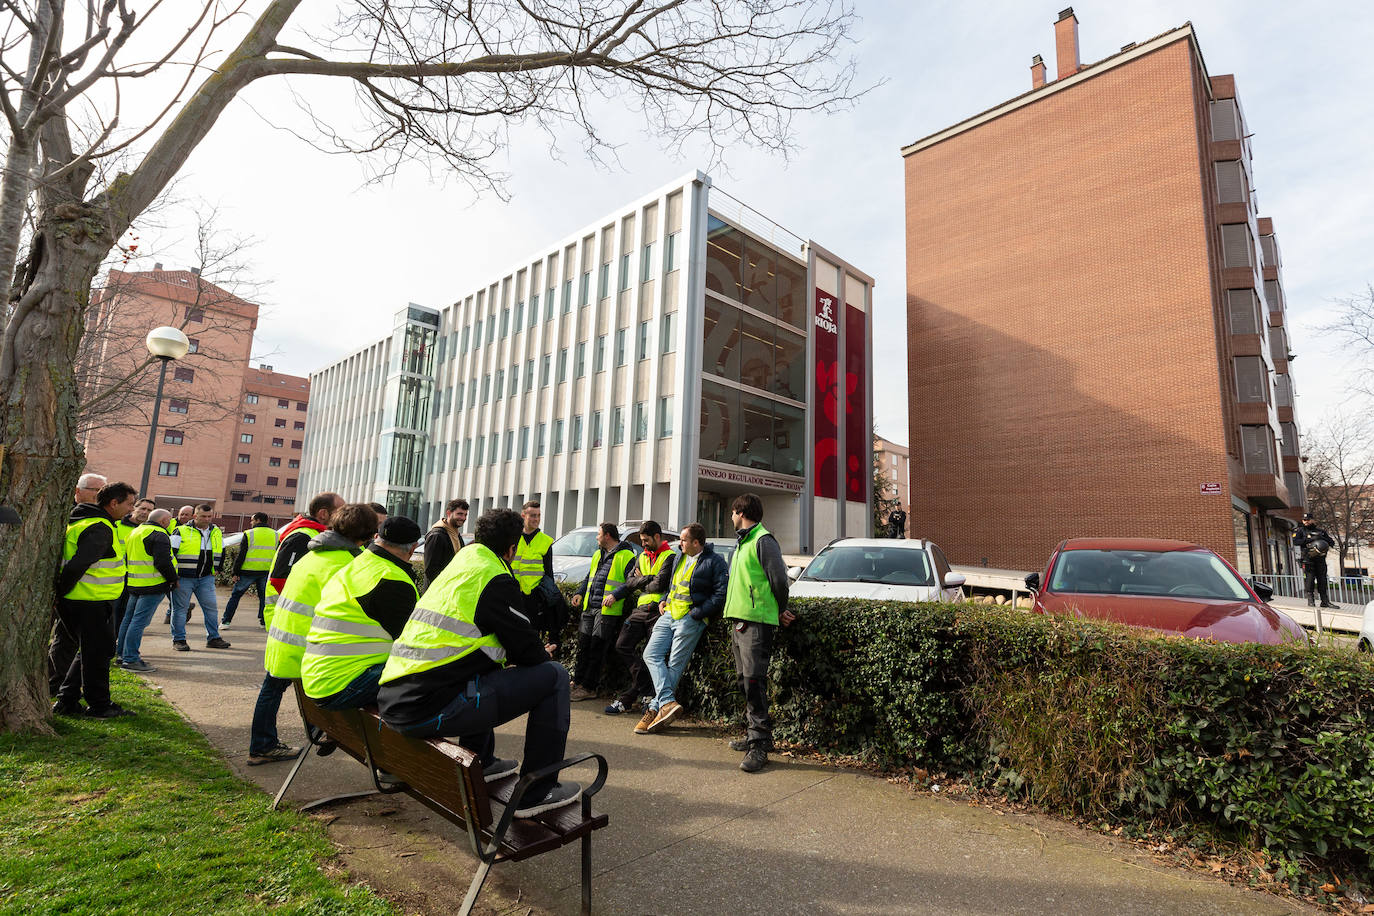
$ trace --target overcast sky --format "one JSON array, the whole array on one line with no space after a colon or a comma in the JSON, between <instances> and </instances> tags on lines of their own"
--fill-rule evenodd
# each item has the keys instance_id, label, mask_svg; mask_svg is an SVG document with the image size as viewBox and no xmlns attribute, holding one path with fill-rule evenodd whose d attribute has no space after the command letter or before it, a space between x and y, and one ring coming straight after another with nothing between
<instances>
[{"instance_id":1,"label":"overcast sky","mask_svg":"<svg viewBox=\"0 0 1374 916\"><path fill-rule=\"evenodd\" d=\"M279 126L306 129L281 81L262 81L232 105L187 165L179 194L219 207L221 229L259 240L249 254L265 307L255 347L280 371L307 374L388 332L392 314L409 301L440 308L550 243L705 162L705 147L666 151L624 115L606 114L612 137L623 145L613 168L587 162L574 137L555 158L537 133L519 133L505 163L511 200L474 196L470 189L415 168L380 186L365 186L358 162L314 151ZM1374 223L1370 218L1374 196L1374 9L1358 3L1202 2L1089 2L1075 3L1085 64L1192 20L1210 74L1233 74L1254 138L1256 189L1262 214L1273 217L1283 253L1300 421L1309 429L1345 396L1345 360L1313 332L1330 314L1332 300L1360 292L1374 277ZM712 175L717 185L802 237L813 238L875 277L876 422L880 435L907 442L905 375L883 371L905 366L902 145L1028 90L1030 56L1041 53L1054 73L1053 23L1060 6L1020 2L949 4L856 0L862 20L856 33L861 82L886 81L849 113L798 121L800 150L791 162L748 149L732 150ZM176 254L184 216L172 212L170 229L157 234L167 268L187 266ZM348 111L337 84L318 80L295 82L295 90Z\"/></svg>"}]
</instances>

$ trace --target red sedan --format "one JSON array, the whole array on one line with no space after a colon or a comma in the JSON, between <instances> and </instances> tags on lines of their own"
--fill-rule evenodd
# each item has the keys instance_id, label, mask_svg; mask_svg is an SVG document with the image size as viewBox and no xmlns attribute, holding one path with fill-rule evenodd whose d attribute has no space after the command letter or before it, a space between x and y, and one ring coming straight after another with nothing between
<instances>
[{"instance_id":1,"label":"red sedan","mask_svg":"<svg viewBox=\"0 0 1374 916\"><path fill-rule=\"evenodd\" d=\"M1160 539L1079 538L1063 541L1050 558L1043 580L1037 572L1026 577L1026 584L1035 594L1033 612L1068 614L1154 629L1168 633L1230 642L1274 644L1308 641L1299 624L1266 604L1273 592L1267 585L1247 583L1224 559L1206 548L1186 542Z\"/></svg>"}]
</instances>

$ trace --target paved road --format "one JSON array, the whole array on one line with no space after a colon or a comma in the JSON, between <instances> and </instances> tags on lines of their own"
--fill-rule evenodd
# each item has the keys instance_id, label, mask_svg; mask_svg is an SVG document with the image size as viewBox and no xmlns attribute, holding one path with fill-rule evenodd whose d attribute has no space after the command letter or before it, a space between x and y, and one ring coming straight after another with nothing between
<instances>
[{"instance_id":1,"label":"paved road","mask_svg":"<svg viewBox=\"0 0 1374 916\"><path fill-rule=\"evenodd\" d=\"M611 777L596 806L610 813L610 827L597 833L594 851L596 911L620 914L1108 914L1270 914L1318 912L1274 897L1231 887L1208 876L1159 866L1133 847L1038 816L1006 814L920 794L861 773L786 758L753 776L737 771L738 758L713 729L684 727L662 736L634 736L629 717L607 717L591 702L574 705L569 750L596 749L609 759ZM325 818L351 873L401 902L407 913L449 912L461 898L475 866L463 835L402 795L339 804ZM144 655L161 669L147 678L214 742L243 776L274 792L288 766L246 767L247 734L260 671L263 637L250 615L224 635L234 643L231 650L206 650L193 636L191 654L172 653L165 628L155 623L145 640ZM496 867L478 910L488 913L576 913L578 900L578 855L574 846L530 861ZM287 798L300 800L367 788L362 768L343 754L309 759ZM300 744L303 732L288 695L282 717L284 739ZM498 753L519 755L519 722L500 730Z\"/></svg>"}]
</instances>

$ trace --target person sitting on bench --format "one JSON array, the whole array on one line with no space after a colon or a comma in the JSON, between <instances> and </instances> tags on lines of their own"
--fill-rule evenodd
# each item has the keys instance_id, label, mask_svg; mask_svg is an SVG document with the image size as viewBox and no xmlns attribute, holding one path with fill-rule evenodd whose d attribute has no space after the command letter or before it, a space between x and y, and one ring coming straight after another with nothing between
<instances>
[{"instance_id":1,"label":"person sitting on bench","mask_svg":"<svg viewBox=\"0 0 1374 916\"><path fill-rule=\"evenodd\" d=\"M569 676L564 666L552 661L537 631L523 613L524 599L510 568L523 527L522 517L511 509L493 509L478 519L473 543L461 550L428 587L393 646L381 676L378 703L381 718L394 729L412 737L458 736L461 745L478 755L487 782L507 775L520 766L517 761L495 758L494 727L528 712L522 776L557 764L563 759L570 722ZM515 811L516 817L528 817L575 802L581 795L581 786L548 775L532 781Z\"/></svg>"},{"instance_id":2,"label":"person sitting on bench","mask_svg":"<svg viewBox=\"0 0 1374 916\"><path fill-rule=\"evenodd\" d=\"M419 597L411 557L422 533L413 519L392 515L383 522L374 543L326 582L313 614L301 666L302 688L323 709L336 710L360 708L375 703L380 677L395 637L399 636Z\"/></svg>"}]
</instances>

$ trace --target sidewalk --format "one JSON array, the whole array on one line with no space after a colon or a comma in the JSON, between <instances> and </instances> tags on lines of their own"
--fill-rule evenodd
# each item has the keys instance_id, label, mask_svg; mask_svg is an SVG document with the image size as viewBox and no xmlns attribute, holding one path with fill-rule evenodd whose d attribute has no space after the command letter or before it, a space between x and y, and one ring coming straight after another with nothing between
<instances>
[{"instance_id":1,"label":"sidewalk","mask_svg":"<svg viewBox=\"0 0 1374 916\"><path fill-rule=\"evenodd\" d=\"M603 914L1071 914L1274 914L1319 912L1278 898L1231 887L1207 876L1158 866L1129 844L1081 831L1042 816L1006 814L922 795L865 774L781 758L757 775L738 771L739 758L711 728L681 727L661 736L633 736L634 715L604 716L601 701L574 704L568 751L596 750L609 760L610 777L595 806L610 815L610 826L594 835L594 911ZM350 872L399 902L406 914L455 910L476 867L464 835L403 794L340 804L322 814ZM242 609L226 635L232 650L206 650L198 619L188 626L193 653L174 653L159 615L145 638L143 656L160 668L147 678L222 750L238 773L273 793L290 765L246 766L248 730L261 673L263 635L256 623L256 604ZM484 913L577 913L579 863L576 845L527 862L499 865L492 871L477 910ZM342 754L308 759L286 799L295 802L369 787L362 767ZM281 714L283 741L303 743L300 720L289 694ZM499 730L498 754L518 757L523 719Z\"/></svg>"}]
</instances>

